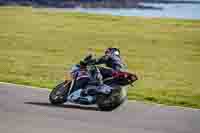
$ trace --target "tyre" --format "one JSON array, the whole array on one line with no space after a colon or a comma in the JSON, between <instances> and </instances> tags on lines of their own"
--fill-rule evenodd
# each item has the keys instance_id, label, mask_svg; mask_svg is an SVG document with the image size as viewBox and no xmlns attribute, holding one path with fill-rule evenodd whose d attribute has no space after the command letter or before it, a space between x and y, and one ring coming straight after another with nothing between
<instances>
[{"instance_id":1,"label":"tyre","mask_svg":"<svg viewBox=\"0 0 200 133\"><path fill-rule=\"evenodd\" d=\"M67 83L65 82L63 82L59 84L50 92L49 96L49 100L51 104L57 105L65 103L67 101L65 97L65 96L68 92L71 84L71 82Z\"/></svg>"},{"instance_id":2,"label":"tyre","mask_svg":"<svg viewBox=\"0 0 200 133\"><path fill-rule=\"evenodd\" d=\"M105 111L111 111L118 107L119 106L123 103L125 99L121 96L121 89L114 89L110 95L101 94L97 94L96 100L98 108L100 109L98 110Z\"/></svg>"}]
</instances>

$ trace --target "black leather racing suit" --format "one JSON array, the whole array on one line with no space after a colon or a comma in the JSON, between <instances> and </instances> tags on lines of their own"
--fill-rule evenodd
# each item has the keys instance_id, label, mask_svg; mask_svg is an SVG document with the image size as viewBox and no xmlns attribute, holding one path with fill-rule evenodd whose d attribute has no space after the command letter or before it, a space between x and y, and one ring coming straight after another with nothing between
<instances>
[{"instance_id":1,"label":"black leather racing suit","mask_svg":"<svg viewBox=\"0 0 200 133\"><path fill-rule=\"evenodd\" d=\"M101 65L99 64L104 64L107 66L105 67L99 67L99 69L103 78L104 79L110 77L112 77L112 72L115 71L122 71L120 70L124 69L125 65L124 64L119 56L105 56L107 55L103 56L97 59L93 59L94 64ZM86 86L90 80L90 78L88 77L84 77L86 78L82 78L76 81L75 86L76 89L82 88L84 90ZM88 62L84 60L82 63L86 65L87 63Z\"/></svg>"},{"instance_id":2,"label":"black leather racing suit","mask_svg":"<svg viewBox=\"0 0 200 133\"><path fill-rule=\"evenodd\" d=\"M112 55L114 56L107 56L105 55L98 59L96 59L96 64L104 64L107 66L105 67L99 67L101 73L103 77L103 79L107 78L112 76L112 72L115 71L122 71L120 70L124 69L125 66L121 58L118 56Z\"/></svg>"}]
</instances>

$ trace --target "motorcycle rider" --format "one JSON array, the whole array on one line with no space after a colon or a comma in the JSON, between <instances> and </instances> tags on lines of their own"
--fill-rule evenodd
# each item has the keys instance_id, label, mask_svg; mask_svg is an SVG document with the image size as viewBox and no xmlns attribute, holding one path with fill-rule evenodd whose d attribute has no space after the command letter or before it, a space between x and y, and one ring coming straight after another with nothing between
<instances>
[{"instance_id":1,"label":"motorcycle rider","mask_svg":"<svg viewBox=\"0 0 200 133\"><path fill-rule=\"evenodd\" d=\"M102 78L99 78L99 83L103 82L101 80L112 76L113 71L122 71L125 67L125 66L121 58L120 54L120 50L117 48L108 48L105 50L105 54L101 57L97 59L92 59L92 55L87 56L84 60L80 61L79 66L79 72L76 74L78 74L78 78L75 85L75 88L82 88L82 90L83 90L81 94L82 96L87 95L85 91L86 86L90 80L89 72L88 74L86 70L85 72L86 67L89 62L94 62L92 63L97 65L104 64L107 66L105 67L98 67L102 76Z\"/></svg>"},{"instance_id":2,"label":"motorcycle rider","mask_svg":"<svg viewBox=\"0 0 200 133\"><path fill-rule=\"evenodd\" d=\"M107 66L105 67L99 67L101 73L103 77L103 79L110 77L112 77L112 72L115 71L123 71L121 70L125 69L125 65L122 60L120 54L120 50L116 48L107 48L105 51L105 55L97 59L93 59L95 60L95 64L97 65L101 64L105 64Z\"/></svg>"}]
</instances>

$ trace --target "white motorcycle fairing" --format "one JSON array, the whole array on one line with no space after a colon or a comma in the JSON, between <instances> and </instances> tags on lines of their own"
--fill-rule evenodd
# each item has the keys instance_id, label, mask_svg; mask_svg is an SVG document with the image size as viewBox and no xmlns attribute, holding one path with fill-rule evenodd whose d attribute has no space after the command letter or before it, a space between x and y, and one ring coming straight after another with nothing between
<instances>
[{"instance_id":1,"label":"white motorcycle fairing","mask_svg":"<svg viewBox=\"0 0 200 133\"><path fill-rule=\"evenodd\" d=\"M90 95L86 96L83 97L82 95L81 97L81 93L82 89L79 89L75 91L68 96L67 99L69 102L76 103L85 104L83 103L88 104L92 104L95 99L93 96L88 96Z\"/></svg>"},{"instance_id":2,"label":"white motorcycle fairing","mask_svg":"<svg viewBox=\"0 0 200 133\"><path fill-rule=\"evenodd\" d=\"M95 94L94 96L86 95L88 96L81 96L82 89L79 89L73 92L67 97L67 101L74 103L85 104L95 104L96 98ZM88 86L87 88L87 92L89 89L93 89L96 88L96 91L97 93L110 94L113 88L107 85L103 84L103 85L96 87L98 86Z\"/></svg>"}]
</instances>

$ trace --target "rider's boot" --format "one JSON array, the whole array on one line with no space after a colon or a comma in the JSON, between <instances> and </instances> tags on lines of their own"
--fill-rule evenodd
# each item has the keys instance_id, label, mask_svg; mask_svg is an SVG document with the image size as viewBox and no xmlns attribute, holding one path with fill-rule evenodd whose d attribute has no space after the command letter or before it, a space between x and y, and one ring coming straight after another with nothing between
<instances>
[{"instance_id":1,"label":"rider's boot","mask_svg":"<svg viewBox=\"0 0 200 133\"><path fill-rule=\"evenodd\" d=\"M87 96L88 94L87 95L87 90L86 89L82 89L81 92L80 96L83 97Z\"/></svg>"}]
</instances>

